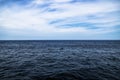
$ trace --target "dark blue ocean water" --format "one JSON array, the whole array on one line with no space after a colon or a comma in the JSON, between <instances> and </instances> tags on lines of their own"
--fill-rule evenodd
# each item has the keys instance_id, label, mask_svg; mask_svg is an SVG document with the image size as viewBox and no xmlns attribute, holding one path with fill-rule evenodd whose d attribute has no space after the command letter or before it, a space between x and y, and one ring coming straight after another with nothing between
<instances>
[{"instance_id":1,"label":"dark blue ocean water","mask_svg":"<svg viewBox=\"0 0 120 80\"><path fill-rule=\"evenodd\" d=\"M110 41L104 40L101 41L97 40L81 40L83 41L75 40L60 40L62 41L56 40L44 40L40 41L0 41L0 80L120 80L120 41L108 40Z\"/></svg>"}]
</instances>

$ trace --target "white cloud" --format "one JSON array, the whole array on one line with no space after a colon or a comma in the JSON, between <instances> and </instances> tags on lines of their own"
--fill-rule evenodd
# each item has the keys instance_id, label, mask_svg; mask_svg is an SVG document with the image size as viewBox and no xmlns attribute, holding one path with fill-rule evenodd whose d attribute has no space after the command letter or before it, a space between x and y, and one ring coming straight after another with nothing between
<instances>
[{"instance_id":1,"label":"white cloud","mask_svg":"<svg viewBox=\"0 0 120 80\"><path fill-rule=\"evenodd\" d=\"M53 0L53 2L59 3L60 2L70 2L72 0Z\"/></svg>"},{"instance_id":2,"label":"white cloud","mask_svg":"<svg viewBox=\"0 0 120 80\"><path fill-rule=\"evenodd\" d=\"M44 0L34 0L33 3L39 4L43 4L44 2Z\"/></svg>"},{"instance_id":3,"label":"white cloud","mask_svg":"<svg viewBox=\"0 0 120 80\"><path fill-rule=\"evenodd\" d=\"M28 33L30 34L43 35L43 34L48 35L62 34L62 35L67 33L67 34L71 33L84 34L90 35L88 34L102 34L111 32L115 31L115 28L108 28L110 27L114 27L117 25L119 25L119 21L120 21L119 17L111 14L110 16L106 16L112 12L116 12L119 11L118 4L119 3L107 2L96 2L90 3L92 2L86 3L82 2L72 3L67 3L71 0L52 0L54 1L49 0L50 3L49 8L47 5L45 9L47 8L52 9L56 9L56 11L52 11L46 10L44 12L44 8L38 6L45 3L47 1L45 0L35 0L30 4L26 6L21 6L13 5L13 6L9 8L5 8L5 9L1 11L0 16L0 26L5 27L3 28L9 30L8 32L19 34L24 34L29 32L27 31L33 31ZM66 28L64 27L58 27L61 25L68 24L68 23L72 24L79 23L88 23L92 24L97 27L99 28L97 29L90 29L86 28L89 26L85 26L73 27ZM57 23L53 24L51 24L49 23L56 20L62 20ZM90 15L96 16L97 17L88 19ZM16 31L17 29L18 31L18 32ZM62 2L67 2L65 3ZM95 18L98 17L100 18ZM90 27L92 27L91 25ZM108 24L109 23L111 24Z\"/></svg>"}]
</instances>

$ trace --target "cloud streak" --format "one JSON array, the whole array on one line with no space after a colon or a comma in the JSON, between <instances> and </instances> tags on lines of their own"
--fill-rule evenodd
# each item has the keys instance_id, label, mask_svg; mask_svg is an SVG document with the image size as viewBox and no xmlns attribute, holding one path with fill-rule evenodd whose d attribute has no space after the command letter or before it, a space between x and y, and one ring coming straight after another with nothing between
<instances>
[{"instance_id":1,"label":"cloud streak","mask_svg":"<svg viewBox=\"0 0 120 80\"><path fill-rule=\"evenodd\" d=\"M31 0L27 2L24 1L26 0L18 0L18 2L14 2L17 0L6 0L6 2L1 6L0 7L0 34L3 36L5 35L5 37L1 37L0 38L5 39L72 39L71 36L74 39L119 39L118 34L120 31L119 25L120 27L120 22L119 11L120 13L119 6L119 1L107 0L84 0L86 1L80 0ZM99 36L100 34L100 38L98 37L94 38L91 36ZM108 35L112 35L114 36L106 37L106 38L104 37ZM5 1L5 0L1 0L0 3L1 5L3 2L1 1ZM117 35L113 35L115 32ZM20 36L19 38L15 36ZM20 37L23 36L27 38ZM5 32L2 31L5 30ZM83 36L84 34L84 38Z\"/></svg>"}]
</instances>

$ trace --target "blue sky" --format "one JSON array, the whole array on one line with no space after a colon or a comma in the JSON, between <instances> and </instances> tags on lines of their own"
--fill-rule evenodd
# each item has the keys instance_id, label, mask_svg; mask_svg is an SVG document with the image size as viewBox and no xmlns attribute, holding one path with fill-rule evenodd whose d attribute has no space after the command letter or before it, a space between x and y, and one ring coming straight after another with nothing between
<instances>
[{"instance_id":1,"label":"blue sky","mask_svg":"<svg viewBox=\"0 0 120 80\"><path fill-rule=\"evenodd\" d=\"M116 40L120 39L120 35L119 37L120 31L120 8L119 10L120 4L120 0L0 0L0 40L43 40L47 39L52 40L57 39L64 40L68 39L77 40L85 40L83 39L89 40L93 40L91 39L98 40L111 39Z\"/></svg>"}]
</instances>

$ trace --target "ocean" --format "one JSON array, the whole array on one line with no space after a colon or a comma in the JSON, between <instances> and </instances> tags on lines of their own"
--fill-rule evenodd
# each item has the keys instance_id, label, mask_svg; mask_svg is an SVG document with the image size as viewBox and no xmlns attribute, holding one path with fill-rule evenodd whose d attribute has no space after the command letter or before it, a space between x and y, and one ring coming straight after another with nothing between
<instances>
[{"instance_id":1,"label":"ocean","mask_svg":"<svg viewBox=\"0 0 120 80\"><path fill-rule=\"evenodd\" d=\"M120 40L5 40L1 40L0 43L0 80L120 80Z\"/></svg>"}]
</instances>

